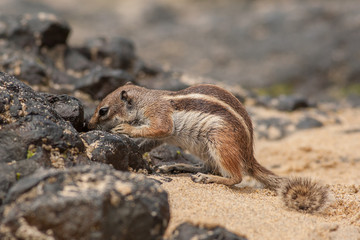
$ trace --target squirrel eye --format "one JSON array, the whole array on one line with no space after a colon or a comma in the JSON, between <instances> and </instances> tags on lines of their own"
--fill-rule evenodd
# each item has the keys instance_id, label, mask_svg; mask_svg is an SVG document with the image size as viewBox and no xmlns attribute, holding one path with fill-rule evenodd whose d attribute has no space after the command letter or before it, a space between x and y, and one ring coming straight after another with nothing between
<instances>
[{"instance_id":1,"label":"squirrel eye","mask_svg":"<svg viewBox=\"0 0 360 240\"><path fill-rule=\"evenodd\" d=\"M108 107L104 107L99 110L99 115L102 116L106 115L108 112L109 108Z\"/></svg>"}]
</instances>

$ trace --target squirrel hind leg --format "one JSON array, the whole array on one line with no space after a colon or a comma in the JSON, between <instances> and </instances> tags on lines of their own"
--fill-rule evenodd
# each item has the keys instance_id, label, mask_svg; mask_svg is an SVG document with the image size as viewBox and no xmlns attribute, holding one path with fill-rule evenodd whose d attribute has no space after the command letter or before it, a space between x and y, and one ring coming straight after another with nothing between
<instances>
[{"instance_id":1,"label":"squirrel hind leg","mask_svg":"<svg viewBox=\"0 0 360 240\"><path fill-rule=\"evenodd\" d=\"M242 165L239 161L239 155L238 151L234 151L233 147L227 145L223 143L227 141L225 141L221 144L214 139L211 141L209 141L208 145L209 161L213 164L214 172L218 172L222 176L217 176L208 174L200 173L191 176L193 181L199 183L214 183L221 184L229 186L235 185L241 183L242 179Z\"/></svg>"},{"instance_id":2,"label":"squirrel hind leg","mask_svg":"<svg viewBox=\"0 0 360 240\"><path fill-rule=\"evenodd\" d=\"M211 183L224 184L222 185L231 186L240 183L242 180L243 179L238 177L236 178L232 177L228 178L226 177L218 176L207 174L202 173L198 173L196 174L191 176L191 178L194 182L198 183L202 183L206 184Z\"/></svg>"},{"instance_id":3,"label":"squirrel hind leg","mask_svg":"<svg viewBox=\"0 0 360 240\"><path fill-rule=\"evenodd\" d=\"M285 205L289 208L291 208L301 212L313 213L321 210L325 207L329 199L329 195L328 188L308 178L297 178L293 178L285 179L281 187L278 189L280 197L281 197Z\"/></svg>"}]
</instances>

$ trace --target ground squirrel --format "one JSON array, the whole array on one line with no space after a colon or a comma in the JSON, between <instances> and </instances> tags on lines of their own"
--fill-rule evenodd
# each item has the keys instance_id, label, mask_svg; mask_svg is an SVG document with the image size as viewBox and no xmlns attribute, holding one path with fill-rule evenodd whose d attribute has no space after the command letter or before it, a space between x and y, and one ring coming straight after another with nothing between
<instances>
[{"instance_id":1,"label":"ground squirrel","mask_svg":"<svg viewBox=\"0 0 360 240\"><path fill-rule=\"evenodd\" d=\"M300 211L311 212L321 209L328 200L328 189L308 179L300 178L290 178L278 176L258 163L254 156L253 141L253 128L251 120L246 110L239 100L229 92L217 86L204 84L190 87L180 91L152 90L130 84L126 84L105 97L98 106L89 123L89 129L98 129L137 138L148 138L158 140L178 146L199 157L205 163L203 168L184 164L161 167L161 171L170 171L175 169L198 173L192 176L193 182L206 183L216 183L230 186L240 183L244 174L250 175L262 183L268 188L276 191L283 199L286 206ZM215 174L204 174L205 169Z\"/></svg>"}]
</instances>

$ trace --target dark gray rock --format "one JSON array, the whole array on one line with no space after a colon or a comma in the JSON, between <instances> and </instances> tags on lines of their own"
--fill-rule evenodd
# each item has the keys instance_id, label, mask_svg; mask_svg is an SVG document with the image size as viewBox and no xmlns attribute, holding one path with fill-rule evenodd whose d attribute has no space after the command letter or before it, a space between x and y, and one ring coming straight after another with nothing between
<instances>
[{"instance_id":1,"label":"dark gray rock","mask_svg":"<svg viewBox=\"0 0 360 240\"><path fill-rule=\"evenodd\" d=\"M91 70L87 75L82 78L77 80L75 84L77 90L80 90L89 94L94 99L101 99L119 87L123 85L128 82L133 82L134 78L126 72L122 70L118 70L106 69L98 67Z\"/></svg>"},{"instance_id":2,"label":"dark gray rock","mask_svg":"<svg viewBox=\"0 0 360 240\"><path fill-rule=\"evenodd\" d=\"M0 114L1 124L1 130L2 139L0 148L3 152L1 157L1 161L9 162L26 158L28 146L32 144L36 146L41 146L45 145L51 148L56 149L62 153L68 152L72 156L70 149L77 149L76 151L83 152L84 146L75 129L67 122L62 119L51 107L45 98L39 94L35 93L32 89L13 77L0 72L0 97L2 100L3 110Z\"/></svg>"},{"instance_id":3,"label":"dark gray rock","mask_svg":"<svg viewBox=\"0 0 360 240\"><path fill-rule=\"evenodd\" d=\"M97 167L78 167L67 170L41 170L30 176L21 180L12 187L6 199L3 214L1 234L7 237L14 237L26 239L44 237L53 237L57 239L127 239L131 240L156 239L161 239L166 228L170 217L167 194L155 181L149 180L143 176L114 170L104 166ZM29 231L20 231L25 229Z\"/></svg>"},{"instance_id":4,"label":"dark gray rock","mask_svg":"<svg viewBox=\"0 0 360 240\"><path fill-rule=\"evenodd\" d=\"M180 225L173 231L173 232L169 240L187 240L191 239L204 240L244 240L248 239L246 237L237 235L233 233L222 227L218 226L207 227L205 226L196 226L192 224L188 223L184 223Z\"/></svg>"},{"instance_id":5,"label":"dark gray rock","mask_svg":"<svg viewBox=\"0 0 360 240\"><path fill-rule=\"evenodd\" d=\"M186 153L180 148L172 145L164 144L160 146L153 149L149 152L149 155L151 162L152 165L157 167L163 165L171 165L177 163L182 163L194 165L202 165L202 161L194 156Z\"/></svg>"},{"instance_id":6,"label":"dark gray rock","mask_svg":"<svg viewBox=\"0 0 360 240\"><path fill-rule=\"evenodd\" d=\"M323 126L323 123L320 121L312 117L306 116L302 118L301 118L297 124L296 123L296 128L300 130L308 129L313 128L318 128Z\"/></svg>"},{"instance_id":7,"label":"dark gray rock","mask_svg":"<svg viewBox=\"0 0 360 240\"><path fill-rule=\"evenodd\" d=\"M85 147L78 133L69 122L65 121L52 107L45 97L35 92L29 87L15 78L1 72L0 74L0 162L4 167L6 164L10 174L14 180L14 176L21 177L28 175L40 167L50 167L61 168L90 163L85 153ZM14 183L13 179L1 187L0 191L6 192L10 185Z\"/></svg>"},{"instance_id":8,"label":"dark gray rock","mask_svg":"<svg viewBox=\"0 0 360 240\"><path fill-rule=\"evenodd\" d=\"M40 93L40 95L44 96L50 104L53 109L65 120L70 122L77 131L81 131L83 129L84 121L84 109L83 105L79 100L74 97L69 96L64 94L62 95L58 95L46 93Z\"/></svg>"},{"instance_id":9,"label":"dark gray rock","mask_svg":"<svg viewBox=\"0 0 360 240\"><path fill-rule=\"evenodd\" d=\"M66 22L52 14L46 13L40 13L31 15L26 14L19 17L7 16L2 16L0 20L3 24L3 28L0 32L0 38L6 38L13 44L17 46L22 48L27 47L47 47L51 48L57 45L62 44L66 44L67 39L70 32L70 27Z\"/></svg>"},{"instance_id":10,"label":"dark gray rock","mask_svg":"<svg viewBox=\"0 0 360 240\"><path fill-rule=\"evenodd\" d=\"M81 134L81 138L83 139L87 146L87 154L92 161L114 165L112 166L116 169L126 171L130 168L134 170L144 169L150 171L150 170L147 164L143 159L139 147L129 138L124 135L117 135L102 131L92 131Z\"/></svg>"},{"instance_id":11,"label":"dark gray rock","mask_svg":"<svg viewBox=\"0 0 360 240\"><path fill-rule=\"evenodd\" d=\"M105 67L117 69L129 69L133 64L136 58L134 44L129 40L124 38L118 37L110 38L98 37L96 38L88 39L85 43L83 48L81 48L82 53L89 58L89 59L102 65Z\"/></svg>"},{"instance_id":12,"label":"dark gray rock","mask_svg":"<svg viewBox=\"0 0 360 240\"><path fill-rule=\"evenodd\" d=\"M35 54L31 53L11 47L7 48L0 48L0 70L8 73L14 76L22 81L32 85L41 85L45 86L48 85L50 79L48 71L48 68L42 60Z\"/></svg>"},{"instance_id":13,"label":"dark gray rock","mask_svg":"<svg viewBox=\"0 0 360 240\"><path fill-rule=\"evenodd\" d=\"M68 92L68 90L67 86L70 86L72 93L75 87L74 86L78 80L78 78L68 74L67 72L59 70L55 68L52 68L49 66L51 69L49 75L52 83L53 83L57 84L57 88L66 92Z\"/></svg>"},{"instance_id":14,"label":"dark gray rock","mask_svg":"<svg viewBox=\"0 0 360 240\"><path fill-rule=\"evenodd\" d=\"M84 154L85 148L78 133L67 123L65 121L56 123L48 119L44 116L38 115L28 115L15 122L3 126L0 132L0 138L5 140L0 142L1 143L0 147L2 155L0 157L0 162L6 162L19 161L28 158L30 145L41 148L35 150L34 155L40 154L44 151L51 153L49 158L42 158L46 161L41 163L41 165L46 167L50 166L58 168L73 166L83 162L85 156Z\"/></svg>"},{"instance_id":15,"label":"dark gray rock","mask_svg":"<svg viewBox=\"0 0 360 240\"><path fill-rule=\"evenodd\" d=\"M28 115L11 124L8 124L2 128L2 132L6 133L10 132L16 134L19 139L17 140L28 145L31 144L42 146L40 145L45 144L52 146L53 148L57 148L61 151L65 151L70 147L76 148L81 151L84 150L84 146L79 136L79 135L73 127L65 121L57 123L46 118L46 116L37 115Z\"/></svg>"},{"instance_id":16,"label":"dark gray rock","mask_svg":"<svg viewBox=\"0 0 360 240\"><path fill-rule=\"evenodd\" d=\"M5 198L6 194L12 185L15 183L16 179L16 173L14 173L13 168L7 164L5 163L0 163L0 206L2 205L3 201Z\"/></svg>"},{"instance_id":17,"label":"dark gray rock","mask_svg":"<svg viewBox=\"0 0 360 240\"><path fill-rule=\"evenodd\" d=\"M68 48L65 53L64 62L66 70L67 69L72 69L72 70L81 72L85 70L89 69L95 66L95 63L91 62L85 55L81 53L81 51L75 48Z\"/></svg>"},{"instance_id":18,"label":"dark gray rock","mask_svg":"<svg viewBox=\"0 0 360 240\"><path fill-rule=\"evenodd\" d=\"M0 205L2 204L4 200L7 193L12 185L14 185L18 180L31 174L40 168L41 168L41 166L36 159L23 159L25 160L8 163L4 163L0 162Z\"/></svg>"},{"instance_id":19,"label":"dark gray rock","mask_svg":"<svg viewBox=\"0 0 360 240\"><path fill-rule=\"evenodd\" d=\"M56 122L62 122L64 121L52 108L45 98L39 94L38 94L31 88L14 77L4 73L0 71L0 98L3 104L3 108L7 111L2 112L0 116L3 120L3 124L11 123L17 121L19 118L30 115L38 115L45 116L49 119Z\"/></svg>"}]
</instances>

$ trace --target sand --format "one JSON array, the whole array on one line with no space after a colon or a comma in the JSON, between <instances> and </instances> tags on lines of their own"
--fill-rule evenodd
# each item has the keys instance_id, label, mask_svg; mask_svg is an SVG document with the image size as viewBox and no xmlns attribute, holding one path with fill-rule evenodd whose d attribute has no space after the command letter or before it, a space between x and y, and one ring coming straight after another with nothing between
<instances>
[{"instance_id":1,"label":"sand","mask_svg":"<svg viewBox=\"0 0 360 240\"><path fill-rule=\"evenodd\" d=\"M162 186L168 192L171 211L171 219L166 233L168 237L176 226L186 221L203 224L220 225L225 227L229 230L253 239L360 239L360 109L346 109L336 112L337 117L341 120L341 124L328 123L322 128L294 132L289 136L277 141L262 140L256 139L256 156L259 162L280 175L289 176L304 176L313 178L328 186L331 194L331 201L322 212L313 214L302 213L287 209L274 193L263 188L253 180L246 178L240 186L230 187L213 184L197 184L191 181L188 174L164 175L173 178L171 182L163 182ZM159 179L162 177L153 177Z\"/></svg>"}]
</instances>

